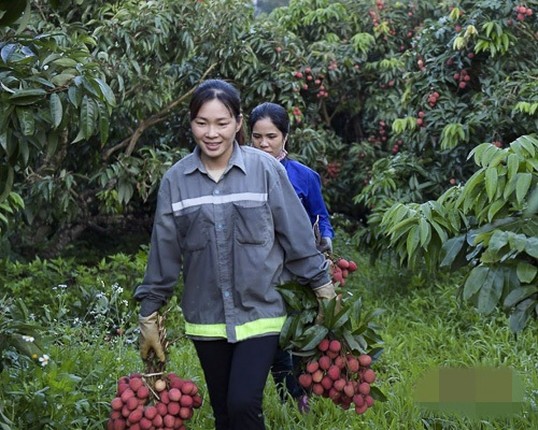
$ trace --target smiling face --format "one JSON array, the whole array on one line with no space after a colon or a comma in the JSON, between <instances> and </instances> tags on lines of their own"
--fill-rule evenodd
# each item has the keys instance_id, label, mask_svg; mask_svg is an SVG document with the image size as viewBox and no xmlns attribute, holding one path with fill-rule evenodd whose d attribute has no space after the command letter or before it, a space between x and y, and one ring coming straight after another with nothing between
<instances>
[{"instance_id":1,"label":"smiling face","mask_svg":"<svg viewBox=\"0 0 538 430\"><path fill-rule=\"evenodd\" d=\"M233 151L233 146L236 134L241 127L242 119L237 120L222 102L217 99L212 99L203 104L191 122L191 128L194 138L202 153L201 157L203 162L207 167L214 168L225 168Z\"/></svg>"},{"instance_id":2,"label":"smiling face","mask_svg":"<svg viewBox=\"0 0 538 430\"><path fill-rule=\"evenodd\" d=\"M263 150L263 151L276 157L282 152L286 141L284 134L277 128L270 118L266 117L256 121L252 128L251 141L256 148Z\"/></svg>"}]
</instances>

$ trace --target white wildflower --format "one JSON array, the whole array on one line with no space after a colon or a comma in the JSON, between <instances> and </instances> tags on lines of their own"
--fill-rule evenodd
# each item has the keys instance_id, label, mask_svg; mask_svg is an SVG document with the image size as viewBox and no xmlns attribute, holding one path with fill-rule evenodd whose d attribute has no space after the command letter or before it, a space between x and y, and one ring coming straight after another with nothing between
<instances>
[{"instance_id":1,"label":"white wildflower","mask_svg":"<svg viewBox=\"0 0 538 430\"><path fill-rule=\"evenodd\" d=\"M35 341L35 338L31 336L22 335L22 339L26 342L30 342L31 343Z\"/></svg>"},{"instance_id":2,"label":"white wildflower","mask_svg":"<svg viewBox=\"0 0 538 430\"><path fill-rule=\"evenodd\" d=\"M46 354L42 355L44 356L39 357L39 362L40 362L42 367L45 367L48 363L50 359L50 357Z\"/></svg>"}]
</instances>

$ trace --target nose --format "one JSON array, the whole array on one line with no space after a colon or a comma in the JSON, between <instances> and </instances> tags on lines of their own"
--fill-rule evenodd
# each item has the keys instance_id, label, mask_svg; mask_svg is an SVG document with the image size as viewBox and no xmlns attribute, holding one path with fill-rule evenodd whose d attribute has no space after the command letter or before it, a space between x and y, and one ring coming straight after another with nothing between
<instances>
[{"instance_id":1,"label":"nose","mask_svg":"<svg viewBox=\"0 0 538 430\"><path fill-rule=\"evenodd\" d=\"M206 136L209 137L215 137L218 135L217 131L217 127L212 125L208 125L206 131Z\"/></svg>"}]
</instances>

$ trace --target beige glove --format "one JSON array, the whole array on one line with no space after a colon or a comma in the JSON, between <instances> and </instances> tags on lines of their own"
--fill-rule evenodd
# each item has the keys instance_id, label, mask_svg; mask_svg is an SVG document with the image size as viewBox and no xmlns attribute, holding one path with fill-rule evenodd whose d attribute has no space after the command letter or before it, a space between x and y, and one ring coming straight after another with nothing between
<instances>
[{"instance_id":1,"label":"beige glove","mask_svg":"<svg viewBox=\"0 0 538 430\"><path fill-rule=\"evenodd\" d=\"M156 311L146 317L140 316L139 315L140 338L139 342L140 344L140 354L143 360L147 359L150 351L153 350L159 361L164 362L166 359L160 339L158 323L158 312Z\"/></svg>"},{"instance_id":2,"label":"beige glove","mask_svg":"<svg viewBox=\"0 0 538 430\"><path fill-rule=\"evenodd\" d=\"M326 284L313 290L315 294L318 301L318 314L316 318L316 324L322 324L324 315L323 316L323 311L322 300L326 299L329 300L337 297L334 286L331 281ZM336 310L338 311L341 307L340 306L339 299L337 298Z\"/></svg>"}]
</instances>

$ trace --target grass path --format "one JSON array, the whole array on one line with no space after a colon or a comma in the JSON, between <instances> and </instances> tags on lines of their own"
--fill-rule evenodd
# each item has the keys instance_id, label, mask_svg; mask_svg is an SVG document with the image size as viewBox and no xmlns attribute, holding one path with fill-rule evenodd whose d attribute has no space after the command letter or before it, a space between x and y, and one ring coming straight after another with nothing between
<instances>
[{"instance_id":1,"label":"grass path","mask_svg":"<svg viewBox=\"0 0 538 430\"><path fill-rule=\"evenodd\" d=\"M481 316L469 306L457 300L457 279L451 278L432 280L433 285L426 285L416 277L404 272L399 273L386 264L381 263L373 267L360 260L360 269L345 287L351 292L362 296L367 310L381 307L384 311L378 319L385 350L375 367L379 380L378 386L386 395L389 401L382 403L378 402L362 416L337 408L328 399L313 398L311 414L300 415L291 401L285 405L280 404L271 380L267 387L265 405L267 430L328 430L361 429L383 430L446 429L460 430L471 429L525 430L538 428L538 371L537 324L532 325L522 334L515 336L509 331L506 319L500 314L490 317ZM414 402L414 387L430 368L447 367L462 368L486 366L512 369L520 376L525 388L524 406L521 412L514 416L502 418L488 417L471 419L457 413L443 415L423 410ZM196 367L199 380L203 379L192 347L187 342L172 354L177 366L184 366L184 372L192 372ZM212 426L211 412L207 402L188 425L191 430L206 430Z\"/></svg>"}]
</instances>

